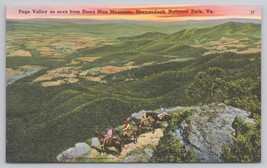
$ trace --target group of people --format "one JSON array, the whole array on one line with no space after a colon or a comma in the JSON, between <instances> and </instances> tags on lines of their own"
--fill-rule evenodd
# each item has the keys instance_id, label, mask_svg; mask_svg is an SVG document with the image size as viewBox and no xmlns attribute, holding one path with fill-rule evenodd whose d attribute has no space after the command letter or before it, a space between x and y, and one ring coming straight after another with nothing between
<instances>
[{"instance_id":1,"label":"group of people","mask_svg":"<svg viewBox=\"0 0 267 168\"><path fill-rule=\"evenodd\" d=\"M130 125L129 118L127 118L124 122L124 129L122 131L122 136L123 136L129 131L130 127ZM107 133L105 137L103 145L104 143L105 145L105 142L109 139L113 137L113 131L111 126L109 126L108 129ZM161 117L167 114L166 110L161 106L160 105L160 109L158 113L158 118L161 119ZM144 115L143 118L145 117Z\"/></svg>"},{"instance_id":2,"label":"group of people","mask_svg":"<svg viewBox=\"0 0 267 168\"><path fill-rule=\"evenodd\" d=\"M107 133L104 140L103 144L105 144L105 142L109 139L113 137L113 131L111 126L109 126L108 129ZM126 134L130 127L130 124L129 119L126 119L124 123L125 125L123 130L121 131L123 131L122 135L124 136Z\"/></svg>"}]
</instances>

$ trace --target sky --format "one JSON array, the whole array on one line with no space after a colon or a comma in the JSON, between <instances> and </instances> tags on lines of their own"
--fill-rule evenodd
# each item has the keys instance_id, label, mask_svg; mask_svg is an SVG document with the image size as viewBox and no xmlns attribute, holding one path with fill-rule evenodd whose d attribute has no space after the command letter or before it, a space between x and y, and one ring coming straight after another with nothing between
<instances>
[{"instance_id":1,"label":"sky","mask_svg":"<svg viewBox=\"0 0 267 168\"><path fill-rule=\"evenodd\" d=\"M161 22L175 21L194 20L222 19L229 18L242 18L261 19L261 6L255 5L216 5L174 6L155 6L157 5L149 6L134 6L6 6L6 19L25 19L42 18L65 19L83 19L106 20L118 20L122 19L129 20L145 20ZM109 11L114 10L114 13Z\"/></svg>"}]
</instances>

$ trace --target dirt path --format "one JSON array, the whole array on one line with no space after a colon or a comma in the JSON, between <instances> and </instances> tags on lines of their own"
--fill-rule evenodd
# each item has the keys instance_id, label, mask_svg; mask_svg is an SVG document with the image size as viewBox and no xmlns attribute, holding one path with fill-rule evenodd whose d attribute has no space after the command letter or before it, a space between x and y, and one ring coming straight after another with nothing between
<instances>
[{"instance_id":1,"label":"dirt path","mask_svg":"<svg viewBox=\"0 0 267 168\"><path fill-rule=\"evenodd\" d=\"M122 158L126 156L132 151L135 149L145 146L149 145L156 146L158 145L160 139L163 135L163 129L161 128L157 128L154 133L150 132L145 133L139 136L139 137L136 144L135 143L131 143L127 144L124 146L120 156L116 158L118 159Z\"/></svg>"},{"instance_id":2,"label":"dirt path","mask_svg":"<svg viewBox=\"0 0 267 168\"><path fill-rule=\"evenodd\" d=\"M106 162L116 162L120 161L129 155L129 153L135 150L136 149L141 148L148 145L157 146L161 137L163 136L163 128L157 128L154 133L150 132L144 133L140 135L138 139L136 144L134 143L125 144L119 157L115 156L111 154L108 154L104 160ZM100 154L94 149L92 149L89 155L90 155L90 158L96 158L97 154L98 155Z\"/></svg>"}]
</instances>

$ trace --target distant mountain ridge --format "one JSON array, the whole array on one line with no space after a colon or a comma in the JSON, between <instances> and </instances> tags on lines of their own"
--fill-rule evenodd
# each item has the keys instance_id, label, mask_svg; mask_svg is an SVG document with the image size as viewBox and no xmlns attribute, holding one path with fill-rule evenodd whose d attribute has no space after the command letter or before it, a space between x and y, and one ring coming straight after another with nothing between
<instances>
[{"instance_id":1,"label":"distant mountain ridge","mask_svg":"<svg viewBox=\"0 0 267 168\"><path fill-rule=\"evenodd\" d=\"M148 32L140 35L128 37L119 37L118 40L121 40L119 44L111 45L106 45L101 47L90 49L86 51L88 49L81 49L87 52L96 53L117 53L126 49L128 52L132 52L141 53L139 52L156 53L174 55L178 55L182 53L185 55L189 55L194 57L199 55L195 53L200 53L202 54L208 50L203 46L209 46L211 42L219 41L223 38L230 38L228 40L240 40L244 38L249 38L247 42L252 44L260 39L261 35L261 24L250 23L244 22L227 22L225 23L204 28L197 28L185 29L169 34L157 32Z\"/></svg>"},{"instance_id":2,"label":"distant mountain ridge","mask_svg":"<svg viewBox=\"0 0 267 168\"><path fill-rule=\"evenodd\" d=\"M212 35L219 35L218 33L222 34L226 33L236 35L236 33L241 34L243 34L243 36L252 36L244 33L258 33L259 36L260 34L261 26L262 25L249 22L250 23L244 22L236 22L230 21L232 22L227 22L217 25L206 28L200 28L186 29L170 34L161 33L155 32L151 32L145 33L141 35L129 37L127 38L130 39L138 40L138 38L142 38L149 39L149 40L156 39L159 37L165 38L167 40L176 40L173 38L179 38L187 36L194 36L198 34L204 34L205 36ZM119 39L127 39L123 37ZM207 32L208 29L208 34Z\"/></svg>"}]
</instances>

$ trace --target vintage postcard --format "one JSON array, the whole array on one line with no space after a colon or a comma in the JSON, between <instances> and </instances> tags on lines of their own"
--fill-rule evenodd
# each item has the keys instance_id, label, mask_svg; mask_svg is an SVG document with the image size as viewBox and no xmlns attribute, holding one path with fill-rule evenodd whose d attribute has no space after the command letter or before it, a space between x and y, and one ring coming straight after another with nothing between
<instances>
[{"instance_id":1,"label":"vintage postcard","mask_svg":"<svg viewBox=\"0 0 267 168\"><path fill-rule=\"evenodd\" d=\"M160 163L250 163L261 161L261 7L254 5L216 5L194 6L190 5L176 6L142 6L104 6L89 5L85 6L6 6L6 161L10 163L37 163L82 162L93 163L110 162L133 163L139 162Z\"/></svg>"}]
</instances>

